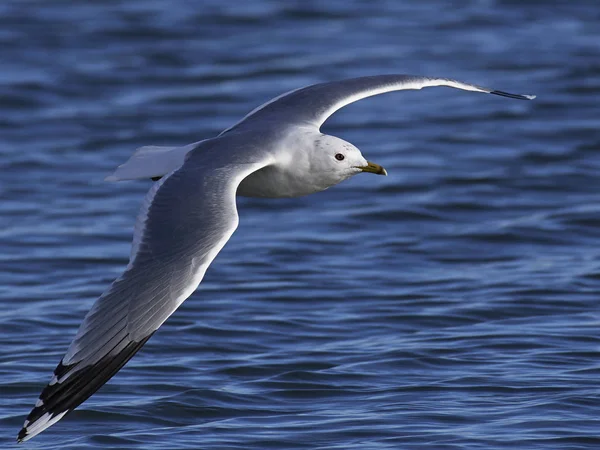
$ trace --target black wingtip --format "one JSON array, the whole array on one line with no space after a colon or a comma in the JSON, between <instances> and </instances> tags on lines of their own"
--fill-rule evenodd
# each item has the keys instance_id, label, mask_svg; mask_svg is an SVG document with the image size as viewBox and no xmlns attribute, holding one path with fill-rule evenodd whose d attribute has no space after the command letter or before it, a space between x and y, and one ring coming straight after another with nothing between
<instances>
[{"instance_id":1,"label":"black wingtip","mask_svg":"<svg viewBox=\"0 0 600 450\"><path fill-rule=\"evenodd\" d=\"M97 362L87 366L77 363L64 365L62 360L53 373L57 380L47 385L42 392L38 402L27 417L25 425L18 434L17 443L35 436L69 413L93 394L113 376L147 341L154 334L152 333L138 342L131 341L117 354L108 354ZM49 424L40 429L39 425L32 434L30 427L46 414L49 414L48 420ZM60 380L67 375L65 381Z\"/></svg>"},{"instance_id":2,"label":"black wingtip","mask_svg":"<svg viewBox=\"0 0 600 450\"><path fill-rule=\"evenodd\" d=\"M536 96L534 95L528 95L514 94L502 91L494 90L495 91L490 91L490 94L492 94L510 98L522 100L532 100L536 98Z\"/></svg>"}]
</instances>

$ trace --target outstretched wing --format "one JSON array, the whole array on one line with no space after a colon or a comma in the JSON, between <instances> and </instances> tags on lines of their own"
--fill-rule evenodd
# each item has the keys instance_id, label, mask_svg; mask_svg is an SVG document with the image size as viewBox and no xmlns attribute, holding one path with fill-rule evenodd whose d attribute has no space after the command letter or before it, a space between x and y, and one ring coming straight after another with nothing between
<instances>
[{"instance_id":1,"label":"outstretched wing","mask_svg":"<svg viewBox=\"0 0 600 450\"><path fill-rule=\"evenodd\" d=\"M182 166L154 184L144 200L135 228L131 259L126 270L95 303L86 316L67 352L55 370L53 378L43 391L18 435L18 441L28 440L56 422L88 398L113 376L144 344L160 326L199 285L209 265L231 236L238 224L235 196L239 183L252 172L266 166L268 162L237 163L220 154L192 151Z\"/></svg>"},{"instance_id":2,"label":"outstretched wing","mask_svg":"<svg viewBox=\"0 0 600 450\"><path fill-rule=\"evenodd\" d=\"M465 90L493 94L523 100L531 100L536 96L515 94L490 89L449 79L407 75L378 75L317 84L294 90L279 96L253 110L238 123L222 132L222 134L234 129L241 129L247 126L254 127L257 121L286 121L293 124L304 124L312 125L318 128L337 110L349 104L367 97L389 92L403 90L418 90L425 87L444 86Z\"/></svg>"}]
</instances>

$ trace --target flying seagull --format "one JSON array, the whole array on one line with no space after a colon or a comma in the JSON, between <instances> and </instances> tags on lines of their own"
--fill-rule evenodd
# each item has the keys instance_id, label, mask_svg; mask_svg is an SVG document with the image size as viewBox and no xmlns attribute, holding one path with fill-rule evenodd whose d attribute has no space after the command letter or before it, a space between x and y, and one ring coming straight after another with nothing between
<instances>
[{"instance_id":1,"label":"flying seagull","mask_svg":"<svg viewBox=\"0 0 600 450\"><path fill-rule=\"evenodd\" d=\"M239 122L215 137L182 147L142 147L106 180L157 179L145 197L135 225L130 261L125 270L96 301L85 317L75 337L18 434L18 442L29 440L61 419L97 391L140 349L163 323L197 288L210 264L237 228L236 195L255 197L297 197L322 191L360 172L388 175L384 168L365 159L358 148L343 140L320 132L321 125L337 110L360 99L392 91L442 86L530 101L536 96L512 94L447 79L405 75L381 75L317 84L287 92L254 109Z\"/></svg>"}]
</instances>

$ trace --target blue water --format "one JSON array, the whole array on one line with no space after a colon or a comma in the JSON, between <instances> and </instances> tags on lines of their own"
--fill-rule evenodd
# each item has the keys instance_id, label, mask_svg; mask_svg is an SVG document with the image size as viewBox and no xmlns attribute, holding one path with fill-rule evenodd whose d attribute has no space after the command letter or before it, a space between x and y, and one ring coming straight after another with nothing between
<instances>
[{"instance_id":1,"label":"blue water","mask_svg":"<svg viewBox=\"0 0 600 450\"><path fill-rule=\"evenodd\" d=\"M181 145L216 135L261 103L282 92L311 83L380 73L410 73L454 78L512 92L538 94L536 101L524 102L443 88L388 94L354 104L336 114L323 129L356 144L367 158L388 168L389 177L361 175L323 193L299 199L239 199L240 227L206 274L200 288L112 380L72 414L20 448L65 449L600 449L600 106L600 11L596 0L547 4L531 1L406 1L252 2L122 1L88 2L12 0L0 4L0 368L0 448L13 448L15 436L92 303L127 263L135 214L150 182L105 183L102 179L141 145Z\"/></svg>"}]
</instances>

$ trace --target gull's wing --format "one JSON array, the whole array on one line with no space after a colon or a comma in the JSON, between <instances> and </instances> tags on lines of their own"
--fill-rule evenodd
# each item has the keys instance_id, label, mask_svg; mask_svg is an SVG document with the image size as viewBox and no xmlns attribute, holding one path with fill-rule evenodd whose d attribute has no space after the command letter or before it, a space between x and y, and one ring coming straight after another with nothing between
<instances>
[{"instance_id":1,"label":"gull's wing","mask_svg":"<svg viewBox=\"0 0 600 450\"><path fill-rule=\"evenodd\" d=\"M19 433L18 441L26 441L53 424L88 398L114 375L145 343L160 326L199 285L209 265L231 236L238 224L235 196L239 184L247 175L267 165L270 161L252 162L238 162L219 151L203 150L199 152L192 151L181 168L175 170L153 185L145 199L136 223L131 259L126 270L95 303L86 316L77 334Z\"/></svg>"},{"instance_id":2,"label":"gull's wing","mask_svg":"<svg viewBox=\"0 0 600 450\"><path fill-rule=\"evenodd\" d=\"M280 124L284 122L297 125L304 124L320 127L335 111L349 104L367 97L389 92L403 90L418 90L426 87L445 86L465 90L493 94L516 99L531 100L536 96L515 94L490 89L450 79L407 75L378 75L317 84L294 90L283 94L256 108L235 125L225 130L222 134L234 129L241 129L247 126L255 127L258 121L269 122L273 120Z\"/></svg>"}]
</instances>

